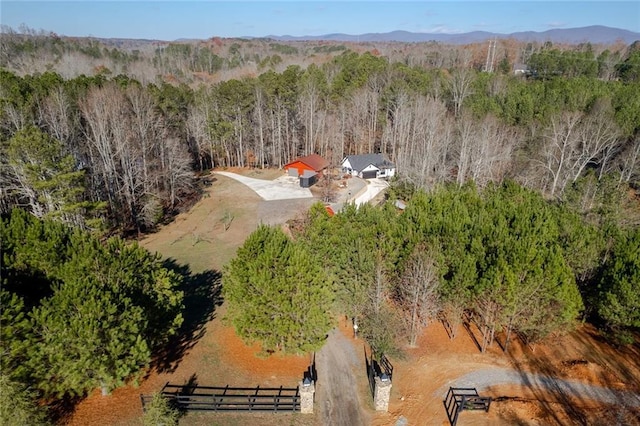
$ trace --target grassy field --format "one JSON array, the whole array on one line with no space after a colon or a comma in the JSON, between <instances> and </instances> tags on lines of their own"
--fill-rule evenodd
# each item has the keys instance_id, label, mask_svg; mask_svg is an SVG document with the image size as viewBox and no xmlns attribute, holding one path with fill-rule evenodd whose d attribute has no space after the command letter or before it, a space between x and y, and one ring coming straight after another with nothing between
<instances>
[{"instance_id":1,"label":"grassy field","mask_svg":"<svg viewBox=\"0 0 640 426\"><path fill-rule=\"evenodd\" d=\"M237 249L257 226L259 222L256 213L261 202L260 197L241 183L222 176L214 176L213 181L202 199L190 210L177 216L174 221L142 239L140 244L151 251L160 253L163 257L173 259L181 264L188 264L193 272L201 272L207 270L219 270L234 256ZM232 217L229 227L225 230L224 217Z\"/></svg>"}]
</instances>

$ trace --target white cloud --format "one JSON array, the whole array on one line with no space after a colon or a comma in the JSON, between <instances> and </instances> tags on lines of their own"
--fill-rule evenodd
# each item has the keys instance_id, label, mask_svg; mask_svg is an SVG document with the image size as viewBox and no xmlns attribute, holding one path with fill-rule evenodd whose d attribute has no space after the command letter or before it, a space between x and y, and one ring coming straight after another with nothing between
<instances>
[{"instance_id":1,"label":"white cloud","mask_svg":"<svg viewBox=\"0 0 640 426\"><path fill-rule=\"evenodd\" d=\"M431 26L424 29L419 29L418 32L426 33L439 34L452 34L463 33L463 31L457 28L450 27L445 24L436 24Z\"/></svg>"},{"instance_id":2,"label":"white cloud","mask_svg":"<svg viewBox=\"0 0 640 426\"><path fill-rule=\"evenodd\" d=\"M547 24L547 27L550 28L559 28L564 27L568 24L565 22L559 21L555 21Z\"/></svg>"}]
</instances>

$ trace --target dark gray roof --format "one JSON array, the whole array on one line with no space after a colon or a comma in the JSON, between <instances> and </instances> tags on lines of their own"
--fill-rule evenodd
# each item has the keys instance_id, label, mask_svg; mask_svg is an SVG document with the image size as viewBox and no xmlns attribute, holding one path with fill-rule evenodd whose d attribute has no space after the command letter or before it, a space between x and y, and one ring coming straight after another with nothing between
<instances>
[{"instance_id":1,"label":"dark gray roof","mask_svg":"<svg viewBox=\"0 0 640 426\"><path fill-rule=\"evenodd\" d=\"M387 169L395 167L394 164L384 158L383 155L378 153L379 154L373 154L351 155L344 157L348 159L353 169L360 172L370 165L373 165L379 169Z\"/></svg>"}]
</instances>

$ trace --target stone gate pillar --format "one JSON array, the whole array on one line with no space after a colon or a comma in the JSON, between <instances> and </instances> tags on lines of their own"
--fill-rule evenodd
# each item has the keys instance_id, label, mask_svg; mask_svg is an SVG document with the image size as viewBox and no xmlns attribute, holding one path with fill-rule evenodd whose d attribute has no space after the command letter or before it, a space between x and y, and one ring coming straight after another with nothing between
<instances>
[{"instance_id":1,"label":"stone gate pillar","mask_svg":"<svg viewBox=\"0 0 640 426\"><path fill-rule=\"evenodd\" d=\"M313 412L314 399L315 389L314 381L307 379L299 382L300 406L300 412L303 414L312 414Z\"/></svg>"},{"instance_id":2,"label":"stone gate pillar","mask_svg":"<svg viewBox=\"0 0 640 426\"><path fill-rule=\"evenodd\" d=\"M374 407L376 411L382 411L387 412L390 398L390 394L392 386L390 378L385 374L381 376L376 376L374 380Z\"/></svg>"}]
</instances>

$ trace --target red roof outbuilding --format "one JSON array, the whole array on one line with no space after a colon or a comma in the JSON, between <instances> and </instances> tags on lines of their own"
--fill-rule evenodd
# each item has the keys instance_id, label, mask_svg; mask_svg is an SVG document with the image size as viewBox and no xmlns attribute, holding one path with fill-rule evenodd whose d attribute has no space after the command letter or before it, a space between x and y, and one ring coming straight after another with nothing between
<instances>
[{"instance_id":1,"label":"red roof outbuilding","mask_svg":"<svg viewBox=\"0 0 640 426\"><path fill-rule=\"evenodd\" d=\"M329 166L329 162L322 157L316 154L312 154L304 157L300 157L284 166L284 169L288 171L291 169L297 169L297 176L303 176L306 170L311 172L320 173Z\"/></svg>"}]
</instances>

